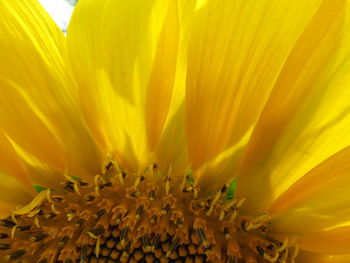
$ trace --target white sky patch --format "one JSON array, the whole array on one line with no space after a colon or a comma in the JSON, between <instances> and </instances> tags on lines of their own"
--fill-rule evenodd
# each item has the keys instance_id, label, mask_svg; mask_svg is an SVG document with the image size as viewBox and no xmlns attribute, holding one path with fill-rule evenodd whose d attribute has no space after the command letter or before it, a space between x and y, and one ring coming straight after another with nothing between
<instances>
[{"instance_id":1,"label":"white sky patch","mask_svg":"<svg viewBox=\"0 0 350 263\"><path fill-rule=\"evenodd\" d=\"M52 17L53 19L61 29L65 32L66 32L71 15L73 11L74 7L70 5L67 1L63 0L38 0Z\"/></svg>"}]
</instances>

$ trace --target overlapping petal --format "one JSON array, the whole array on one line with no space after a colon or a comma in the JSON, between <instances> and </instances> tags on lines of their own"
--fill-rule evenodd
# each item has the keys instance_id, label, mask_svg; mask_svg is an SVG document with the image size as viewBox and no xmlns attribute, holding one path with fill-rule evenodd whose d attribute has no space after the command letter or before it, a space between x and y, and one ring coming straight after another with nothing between
<instances>
[{"instance_id":1,"label":"overlapping petal","mask_svg":"<svg viewBox=\"0 0 350 263\"><path fill-rule=\"evenodd\" d=\"M302 177L295 183L274 202L270 209L271 214L276 215L272 226L276 232L285 233L301 234L311 232L315 232L338 225L341 223L349 221L350 215L349 198L349 194L350 176L349 178L350 166L349 162L350 154L350 147L347 148L331 157Z\"/></svg>"},{"instance_id":2,"label":"overlapping petal","mask_svg":"<svg viewBox=\"0 0 350 263\"><path fill-rule=\"evenodd\" d=\"M1 91L0 126L8 136L24 149L54 168L62 171L66 169L80 176L87 176L91 173L96 173L99 169L99 151L96 147L81 117L77 97L77 85L67 65L66 47L64 35L41 6L36 0L26 1L0 1L0 83Z\"/></svg>"},{"instance_id":3,"label":"overlapping petal","mask_svg":"<svg viewBox=\"0 0 350 263\"><path fill-rule=\"evenodd\" d=\"M265 107L254 130L239 168L236 172L240 175L238 186L238 195L247 197L247 205L251 211L261 211L267 209L271 201L275 199L297 180L313 168L334 154L350 144L350 119L349 104L350 94L348 86L349 80L349 28L348 3L344 1L322 1L321 5L293 48L282 70Z\"/></svg>"},{"instance_id":4,"label":"overlapping petal","mask_svg":"<svg viewBox=\"0 0 350 263\"><path fill-rule=\"evenodd\" d=\"M150 160L150 152L154 150L164 126L170 104L175 77L177 59L179 32L179 18L177 1L135 1L114 1L110 0L96 1L86 0L78 4L72 18L68 33L68 46L72 61L73 67L80 84L79 90L83 109L88 123L101 145L111 154L116 154L120 161L134 171L140 166L146 165Z\"/></svg>"},{"instance_id":5,"label":"overlapping petal","mask_svg":"<svg viewBox=\"0 0 350 263\"><path fill-rule=\"evenodd\" d=\"M223 152L241 141L255 124L286 61L291 51L308 24L318 9L322 1L215 1L208 0L199 8L193 21L188 54L187 80L186 91L186 131L189 154L193 168L197 169ZM234 176L232 172L214 179L223 183ZM203 175L203 181L208 179Z\"/></svg>"}]
</instances>

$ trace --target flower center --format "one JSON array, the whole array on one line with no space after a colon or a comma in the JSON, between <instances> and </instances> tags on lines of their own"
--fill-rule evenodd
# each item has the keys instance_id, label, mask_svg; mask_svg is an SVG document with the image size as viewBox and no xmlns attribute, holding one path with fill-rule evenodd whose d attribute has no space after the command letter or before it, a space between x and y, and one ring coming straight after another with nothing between
<instances>
[{"instance_id":1,"label":"flower center","mask_svg":"<svg viewBox=\"0 0 350 263\"><path fill-rule=\"evenodd\" d=\"M93 183L88 183L73 177L66 176L67 180L62 185L62 189L44 190L28 205L14 212L12 216L0 221L0 251L9 261L18 262L59 263L118 262L228 262L232 263L255 262L293 262L297 254L297 246L289 246L287 239L282 243L268 235L267 215L261 215L253 218L242 215L239 210L245 200L230 199L227 194L228 186L224 186L216 193L206 198L198 198L198 189L189 176L177 177L168 172L166 176L162 176L155 164L140 175L136 176L123 172L109 162L104 176L95 176Z\"/></svg>"}]
</instances>

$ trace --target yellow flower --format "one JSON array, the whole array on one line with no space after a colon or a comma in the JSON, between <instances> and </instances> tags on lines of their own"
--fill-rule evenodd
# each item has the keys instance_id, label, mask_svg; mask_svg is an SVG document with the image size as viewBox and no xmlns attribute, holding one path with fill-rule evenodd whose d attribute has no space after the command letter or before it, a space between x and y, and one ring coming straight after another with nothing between
<instances>
[{"instance_id":1,"label":"yellow flower","mask_svg":"<svg viewBox=\"0 0 350 263\"><path fill-rule=\"evenodd\" d=\"M109 0L80 0L74 12L66 38L36 0L0 0L0 256L13 262L67 263L110 262L202 262L259 263L263 262L300 263L350 262L350 27L348 14L349 2L345 0Z\"/></svg>"}]
</instances>

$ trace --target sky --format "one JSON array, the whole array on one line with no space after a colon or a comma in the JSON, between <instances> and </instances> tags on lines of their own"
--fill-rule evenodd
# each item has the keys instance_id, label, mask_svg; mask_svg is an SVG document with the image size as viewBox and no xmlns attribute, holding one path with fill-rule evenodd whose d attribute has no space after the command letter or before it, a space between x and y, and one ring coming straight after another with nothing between
<instances>
[{"instance_id":1,"label":"sky","mask_svg":"<svg viewBox=\"0 0 350 263\"><path fill-rule=\"evenodd\" d=\"M54 20L63 31L66 32L69 21L70 18L74 7L65 0L39 0L44 7L52 17Z\"/></svg>"}]
</instances>

